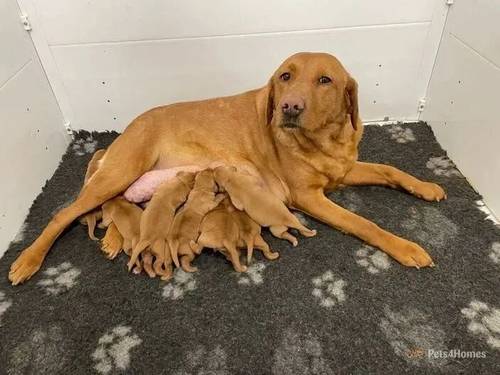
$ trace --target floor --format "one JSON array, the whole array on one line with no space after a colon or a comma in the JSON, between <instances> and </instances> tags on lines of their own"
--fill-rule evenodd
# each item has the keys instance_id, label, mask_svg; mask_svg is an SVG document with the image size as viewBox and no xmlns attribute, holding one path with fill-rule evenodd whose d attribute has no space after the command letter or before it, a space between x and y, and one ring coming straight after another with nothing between
<instances>
[{"instance_id":1,"label":"floor","mask_svg":"<svg viewBox=\"0 0 500 375\"><path fill-rule=\"evenodd\" d=\"M367 126L359 159L391 164L424 179L439 182L447 191L449 199L439 203L424 202L402 192L380 187L347 188L330 195L331 199L387 229L424 246L436 262L437 268L420 270L404 268L379 251L307 217L300 217L319 232L315 238L301 238L297 249L266 234L266 239L281 255L277 261L265 261L258 253L247 274L236 274L222 256L206 252L194 261L201 270L193 275L177 271L169 283L127 273L125 256L110 262L101 255L98 244L88 239L85 227L75 224L57 241L40 272L24 285L11 288L6 277L9 266L19 251L33 240L53 213L71 201L80 188L86 164L95 150L107 146L117 135L113 133L79 133L64 157L60 166L32 207L23 230L0 261L0 374L227 374L265 374L457 373L500 374L500 228L488 219L477 202L481 199L446 156L426 124Z\"/></svg>"}]
</instances>

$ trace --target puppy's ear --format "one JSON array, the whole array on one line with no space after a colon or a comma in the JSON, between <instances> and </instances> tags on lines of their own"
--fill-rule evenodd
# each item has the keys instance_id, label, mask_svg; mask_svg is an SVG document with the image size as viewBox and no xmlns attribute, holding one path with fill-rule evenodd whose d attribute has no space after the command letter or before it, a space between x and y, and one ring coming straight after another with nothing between
<instances>
[{"instance_id":1,"label":"puppy's ear","mask_svg":"<svg viewBox=\"0 0 500 375\"><path fill-rule=\"evenodd\" d=\"M272 120L274 109L274 90L273 79L271 78L266 86L259 90L257 94L257 108L259 116L264 121L266 125L270 124Z\"/></svg>"},{"instance_id":2,"label":"puppy's ear","mask_svg":"<svg viewBox=\"0 0 500 375\"><path fill-rule=\"evenodd\" d=\"M357 83L353 78L349 76L348 81L346 86L345 97L347 106L347 110L350 115L351 121L352 127L353 125L354 130L357 130L357 123L359 115L358 94L358 87Z\"/></svg>"}]
</instances>

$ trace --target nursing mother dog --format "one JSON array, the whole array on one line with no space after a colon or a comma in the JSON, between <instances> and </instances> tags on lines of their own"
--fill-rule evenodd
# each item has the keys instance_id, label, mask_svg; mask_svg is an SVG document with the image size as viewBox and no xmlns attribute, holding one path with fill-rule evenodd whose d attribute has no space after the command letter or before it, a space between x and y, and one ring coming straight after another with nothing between
<instances>
[{"instance_id":1,"label":"nursing mother dog","mask_svg":"<svg viewBox=\"0 0 500 375\"><path fill-rule=\"evenodd\" d=\"M76 201L56 214L33 244L24 250L11 266L9 278L14 286L23 282L37 272L54 241L71 222L122 192L140 176L150 170L192 165L204 167L217 163L235 166L260 177L275 195L291 208L297 209L340 230L351 234L384 251L405 266L418 267L433 266L433 261L427 252L417 244L386 231L375 224L335 204L325 196L325 192L335 189L339 185L362 185L373 184L401 188L418 197L430 201L438 201L446 198L445 191L436 184L422 181L390 166L357 161L358 145L364 129L359 116L357 83L334 56L324 53L298 53L285 60L269 80L265 87L233 96L200 101L174 104L152 109L136 118L110 146L101 160L98 171L86 183Z\"/></svg>"}]
</instances>

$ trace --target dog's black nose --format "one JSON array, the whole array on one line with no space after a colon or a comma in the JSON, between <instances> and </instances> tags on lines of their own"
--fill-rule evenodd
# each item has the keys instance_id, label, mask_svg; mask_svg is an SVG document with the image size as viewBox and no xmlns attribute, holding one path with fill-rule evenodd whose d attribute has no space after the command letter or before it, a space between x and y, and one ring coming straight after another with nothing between
<instances>
[{"instance_id":1,"label":"dog's black nose","mask_svg":"<svg viewBox=\"0 0 500 375\"><path fill-rule=\"evenodd\" d=\"M286 115L290 116L295 117L301 114L304 110L305 106L304 100L299 97L294 97L288 96L290 97L284 98L281 102L281 106L282 112Z\"/></svg>"}]
</instances>

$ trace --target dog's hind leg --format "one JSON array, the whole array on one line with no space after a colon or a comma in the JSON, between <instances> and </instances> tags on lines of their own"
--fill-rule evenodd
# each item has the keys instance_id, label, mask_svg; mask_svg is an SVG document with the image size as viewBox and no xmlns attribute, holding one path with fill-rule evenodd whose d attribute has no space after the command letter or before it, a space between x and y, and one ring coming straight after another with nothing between
<instances>
[{"instance_id":1,"label":"dog's hind leg","mask_svg":"<svg viewBox=\"0 0 500 375\"><path fill-rule=\"evenodd\" d=\"M224 241L224 244L223 242L225 248L229 254L230 260L236 272L244 272L248 271L246 266L241 264L238 251L234 245L234 244L227 242L229 241Z\"/></svg>"},{"instance_id":2,"label":"dog's hind leg","mask_svg":"<svg viewBox=\"0 0 500 375\"><path fill-rule=\"evenodd\" d=\"M288 232L287 231L288 228L285 226L272 226L271 225L270 230L273 235L278 238L284 239L290 242L294 247L298 245L298 242L297 238Z\"/></svg>"},{"instance_id":3,"label":"dog's hind leg","mask_svg":"<svg viewBox=\"0 0 500 375\"><path fill-rule=\"evenodd\" d=\"M123 191L135 180L154 166L158 158L155 146L151 139L147 139L137 126L120 135L109 148L101 162L101 166L89 180L82 190L76 201L69 206L59 211L51 220L38 238L18 256L11 266L8 279L15 285L22 283L32 277L39 269L50 248L64 229L80 216L92 210Z\"/></svg>"},{"instance_id":4,"label":"dog's hind leg","mask_svg":"<svg viewBox=\"0 0 500 375\"><path fill-rule=\"evenodd\" d=\"M180 260L181 265L183 270L186 272L192 273L198 271L198 268L191 265L191 263L194 259L195 257L196 256L192 253L184 255L183 255Z\"/></svg>"},{"instance_id":5,"label":"dog's hind leg","mask_svg":"<svg viewBox=\"0 0 500 375\"><path fill-rule=\"evenodd\" d=\"M279 257L279 253L277 252L273 252L260 234L257 234L255 238L255 248L256 248L262 251L265 258L269 260L274 260L278 258Z\"/></svg>"}]
</instances>

